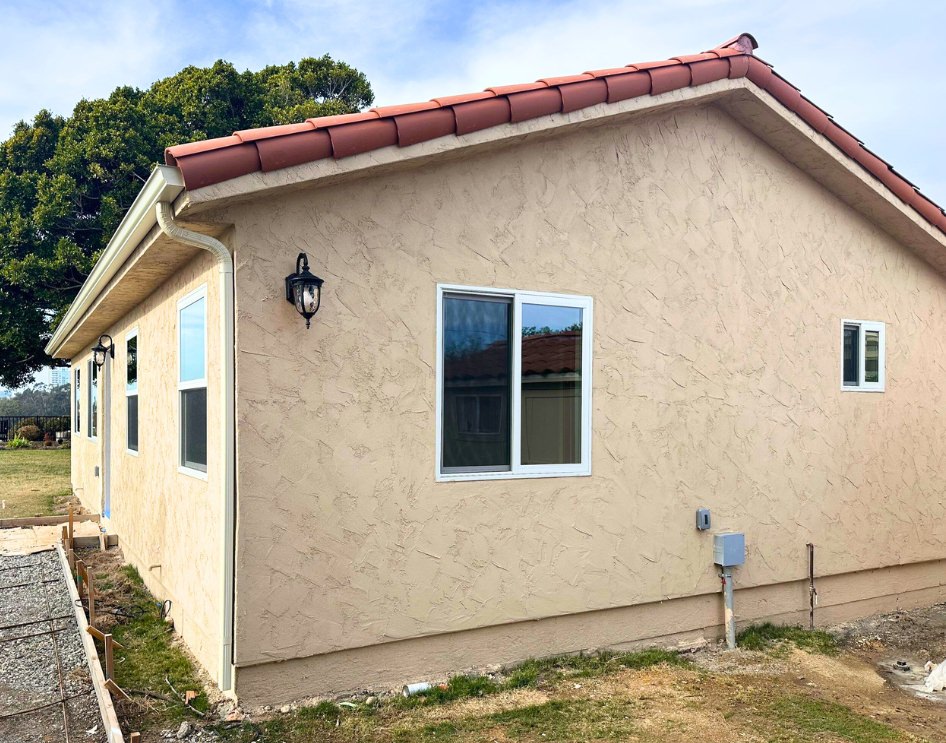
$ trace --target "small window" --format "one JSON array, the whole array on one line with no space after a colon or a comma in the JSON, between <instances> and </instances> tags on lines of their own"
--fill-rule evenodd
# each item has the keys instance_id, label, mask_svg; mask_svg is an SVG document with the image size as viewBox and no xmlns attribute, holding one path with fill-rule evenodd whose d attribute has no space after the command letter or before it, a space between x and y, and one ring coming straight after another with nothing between
<instances>
[{"instance_id":1,"label":"small window","mask_svg":"<svg viewBox=\"0 0 946 743\"><path fill-rule=\"evenodd\" d=\"M81 425L81 378L80 369L76 368L74 371L74 429L75 433L80 433Z\"/></svg>"},{"instance_id":2,"label":"small window","mask_svg":"<svg viewBox=\"0 0 946 743\"><path fill-rule=\"evenodd\" d=\"M138 335L137 330L126 335L126 384L127 436L126 447L129 452L138 453Z\"/></svg>"},{"instance_id":3,"label":"small window","mask_svg":"<svg viewBox=\"0 0 946 743\"><path fill-rule=\"evenodd\" d=\"M202 288L179 301L179 376L180 466L186 470L207 472L207 403L206 360L206 289Z\"/></svg>"},{"instance_id":4,"label":"small window","mask_svg":"<svg viewBox=\"0 0 946 743\"><path fill-rule=\"evenodd\" d=\"M88 393L88 408L87 435L93 439L97 437L98 383L98 368L91 359L88 363L88 374L89 378Z\"/></svg>"},{"instance_id":5,"label":"small window","mask_svg":"<svg viewBox=\"0 0 946 743\"><path fill-rule=\"evenodd\" d=\"M882 392L885 388L885 324L881 322L857 321L843 320L842 325L842 390L855 391Z\"/></svg>"},{"instance_id":6,"label":"small window","mask_svg":"<svg viewBox=\"0 0 946 743\"><path fill-rule=\"evenodd\" d=\"M590 374L592 302L590 298L516 291L471 290L442 286L439 291L438 426L439 459L437 473L439 479L573 475L590 474L591 385Z\"/></svg>"}]
</instances>

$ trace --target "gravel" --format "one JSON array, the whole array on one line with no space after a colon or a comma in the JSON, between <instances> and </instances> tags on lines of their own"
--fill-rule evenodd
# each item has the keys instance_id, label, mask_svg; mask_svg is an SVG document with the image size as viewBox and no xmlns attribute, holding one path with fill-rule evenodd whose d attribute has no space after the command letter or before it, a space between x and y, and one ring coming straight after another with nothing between
<instances>
[{"instance_id":1,"label":"gravel","mask_svg":"<svg viewBox=\"0 0 946 743\"><path fill-rule=\"evenodd\" d=\"M23 743L65 741L62 694L67 698L65 704L69 740L91 743L107 740L105 734L68 588L56 552L50 550L27 555L0 555L0 741L15 741ZM63 689L61 694L57 661L57 648L62 669Z\"/></svg>"}]
</instances>

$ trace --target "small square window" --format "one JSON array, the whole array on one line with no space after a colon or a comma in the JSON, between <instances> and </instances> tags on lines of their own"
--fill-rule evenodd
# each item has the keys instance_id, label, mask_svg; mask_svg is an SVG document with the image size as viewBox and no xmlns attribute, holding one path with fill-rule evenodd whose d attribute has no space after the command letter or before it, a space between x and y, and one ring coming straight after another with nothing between
<instances>
[{"instance_id":1,"label":"small square window","mask_svg":"<svg viewBox=\"0 0 946 743\"><path fill-rule=\"evenodd\" d=\"M842 325L842 390L855 391L882 392L885 388L885 324L881 322L843 320Z\"/></svg>"}]
</instances>

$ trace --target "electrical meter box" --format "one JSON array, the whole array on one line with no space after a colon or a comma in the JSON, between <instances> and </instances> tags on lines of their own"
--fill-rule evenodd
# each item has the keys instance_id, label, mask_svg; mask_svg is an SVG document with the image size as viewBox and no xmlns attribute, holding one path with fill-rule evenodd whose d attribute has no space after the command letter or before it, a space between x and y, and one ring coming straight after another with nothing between
<instances>
[{"instance_id":1,"label":"electrical meter box","mask_svg":"<svg viewBox=\"0 0 946 743\"><path fill-rule=\"evenodd\" d=\"M714 535L714 562L721 567L731 567L744 564L745 560L745 537L743 533L718 533Z\"/></svg>"}]
</instances>

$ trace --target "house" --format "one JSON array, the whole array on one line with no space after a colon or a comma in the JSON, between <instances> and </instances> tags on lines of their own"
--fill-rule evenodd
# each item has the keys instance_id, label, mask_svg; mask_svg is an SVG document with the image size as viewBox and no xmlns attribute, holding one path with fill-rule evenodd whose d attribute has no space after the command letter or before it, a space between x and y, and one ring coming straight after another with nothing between
<instances>
[{"instance_id":1,"label":"house","mask_svg":"<svg viewBox=\"0 0 946 743\"><path fill-rule=\"evenodd\" d=\"M936 528L946 514L946 394L941 361L946 354L946 218L944 212L754 54L755 40L745 33L709 52L258 130L168 149L48 343L52 356L70 360L74 398L73 483L83 502L102 515L155 595L171 600L176 628L220 686L253 704L438 677L467 668L586 648L680 641L721 632L720 581L713 554L713 532L731 530L746 534L747 560L735 573L737 619L808 622L808 544L814 545L818 624L945 600L946 540ZM302 275L306 257L325 285L305 284L298 296L285 278ZM713 528L695 529L694 512L708 507Z\"/></svg>"}]
</instances>

